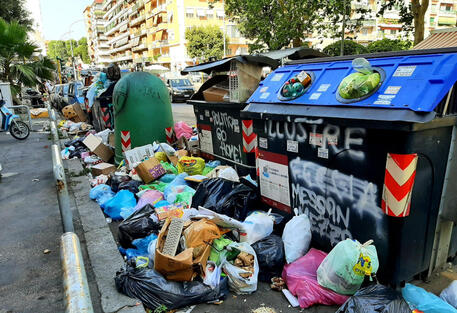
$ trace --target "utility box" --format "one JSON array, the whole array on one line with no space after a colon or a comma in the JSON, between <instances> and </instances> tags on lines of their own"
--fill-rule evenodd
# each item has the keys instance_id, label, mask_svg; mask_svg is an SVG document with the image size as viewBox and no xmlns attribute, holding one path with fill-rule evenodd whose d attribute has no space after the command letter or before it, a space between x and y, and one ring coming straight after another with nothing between
<instances>
[{"instance_id":1,"label":"utility box","mask_svg":"<svg viewBox=\"0 0 457 313\"><path fill-rule=\"evenodd\" d=\"M435 252L440 244L446 244L439 237L445 226L448 233L453 231L452 212L457 211L457 202L447 201L457 193L456 185L449 182L450 171L456 166L455 146L457 104L454 85L457 80L457 50L438 50L408 51L367 55L364 56L380 74L380 82L372 92L356 101L344 101L339 95L339 86L343 79L354 72L352 61L359 56L352 56L294 61L276 70L265 79L248 101L248 105L240 115L245 119L252 119L258 143L257 171L262 202L290 216L294 208L310 217L312 232L312 246L329 251L340 241L349 238L364 242L373 238L381 264L378 277L382 283L398 284L437 266L439 257ZM303 94L293 99L285 99L281 94L285 83L303 71L311 77L311 84ZM447 239L444 261L455 253L457 236Z\"/></svg>"}]
</instances>

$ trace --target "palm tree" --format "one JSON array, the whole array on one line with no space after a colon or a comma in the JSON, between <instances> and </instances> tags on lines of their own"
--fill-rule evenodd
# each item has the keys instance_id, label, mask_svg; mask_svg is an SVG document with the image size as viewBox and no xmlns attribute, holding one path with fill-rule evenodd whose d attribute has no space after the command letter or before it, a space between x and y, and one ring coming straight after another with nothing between
<instances>
[{"instance_id":1,"label":"palm tree","mask_svg":"<svg viewBox=\"0 0 457 313\"><path fill-rule=\"evenodd\" d=\"M27 34L28 29L15 21L8 23L0 17L0 81L9 82L11 87L12 91L14 97L21 92L21 87L34 87L44 80L49 80L53 79L53 73L55 66L53 62L47 57L37 57L36 54L40 51L36 45L29 41Z\"/></svg>"}]
</instances>

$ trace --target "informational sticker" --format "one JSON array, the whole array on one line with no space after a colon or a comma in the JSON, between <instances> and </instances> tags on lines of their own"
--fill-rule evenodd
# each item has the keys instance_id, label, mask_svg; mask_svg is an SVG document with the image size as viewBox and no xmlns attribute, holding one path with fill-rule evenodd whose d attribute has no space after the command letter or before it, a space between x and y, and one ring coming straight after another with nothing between
<instances>
[{"instance_id":1,"label":"informational sticker","mask_svg":"<svg viewBox=\"0 0 457 313\"><path fill-rule=\"evenodd\" d=\"M316 100L320 98L321 94L322 93L312 93L309 98L311 100Z\"/></svg>"},{"instance_id":2,"label":"informational sticker","mask_svg":"<svg viewBox=\"0 0 457 313\"><path fill-rule=\"evenodd\" d=\"M210 113L209 110L205 110L205 115L206 117L210 117Z\"/></svg>"},{"instance_id":3,"label":"informational sticker","mask_svg":"<svg viewBox=\"0 0 457 313\"><path fill-rule=\"evenodd\" d=\"M239 124L234 124L233 127L235 133L240 133L240 129Z\"/></svg>"},{"instance_id":4,"label":"informational sticker","mask_svg":"<svg viewBox=\"0 0 457 313\"><path fill-rule=\"evenodd\" d=\"M260 90L261 93L263 93L267 91L269 87L262 87Z\"/></svg>"},{"instance_id":5,"label":"informational sticker","mask_svg":"<svg viewBox=\"0 0 457 313\"><path fill-rule=\"evenodd\" d=\"M416 66L399 66L396 70L393 75L393 77L408 77L412 76L416 68Z\"/></svg>"},{"instance_id":6,"label":"informational sticker","mask_svg":"<svg viewBox=\"0 0 457 313\"><path fill-rule=\"evenodd\" d=\"M398 94L399 90L400 92L401 86L388 86L384 92L384 94L390 94L394 95Z\"/></svg>"},{"instance_id":7,"label":"informational sticker","mask_svg":"<svg viewBox=\"0 0 457 313\"><path fill-rule=\"evenodd\" d=\"M373 103L376 105L389 105L391 104L391 100L385 100L379 99Z\"/></svg>"},{"instance_id":8,"label":"informational sticker","mask_svg":"<svg viewBox=\"0 0 457 313\"><path fill-rule=\"evenodd\" d=\"M199 135L200 147L202 151L212 154L213 152L213 146L212 139L212 135L210 130L206 130L202 129Z\"/></svg>"},{"instance_id":9,"label":"informational sticker","mask_svg":"<svg viewBox=\"0 0 457 313\"><path fill-rule=\"evenodd\" d=\"M327 142L328 145L332 145L334 146L338 145L338 137L334 135L328 135L326 136Z\"/></svg>"},{"instance_id":10,"label":"informational sticker","mask_svg":"<svg viewBox=\"0 0 457 313\"><path fill-rule=\"evenodd\" d=\"M395 98L397 96L395 95L378 95L378 99L386 100L390 100Z\"/></svg>"},{"instance_id":11,"label":"informational sticker","mask_svg":"<svg viewBox=\"0 0 457 313\"><path fill-rule=\"evenodd\" d=\"M309 141L310 145L319 146L323 146L323 135L318 133L310 133Z\"/></svg>"},{"instance_id":12,"label":"informational sticker","mask_svg":"<svg viewBox=\"0 0 457 313\"><path fill-rule=\"evenodd\" d=\"M330 84L321 84L318 89L317 91L320 92L326 92L329 88L332 85Z\"/></svg>"},{"instance_id":13,"label":"informational sticker","mask_svg":"<svg viewBox=\"0 0 457 313\"><path fill-rule=\"evenodd\" d=\"M357 275L362 277L367 276L365 275L370 276L372 272L372 267L371 260L369 256L362 253L360 253L358 261L353 268L353 272Z\"/></svg>"},{"instance_id":14,"label":"informational sticker","mask_svg":"<svg viewBox=\"0 0 457 313\"><path fill-rule=\"evenodd\" d=\"M262 196L272 200L280 203L290 208L289 171L288 166L275 161L271 161L269 156L268 159L264 159L260 158L258 161L259 176L260 186L260 192ZM272 153L271 153L271 155L277 155ZM287 160L288 157L284 156Z\"/></svg>"},{"instance_id":15,"label":"informational sticker","mask_svg":"<svg viewBox=\"0 0 457 313\"><path fill-rule=\"evenodd\" d=\"M287 151L290 152L298 153L298 141L288 140L287 141Z\"/></svg>"},{"instance_id":16,"label":"informational sticker","mask_svg":"<svg viewBox=\"0 0 457 313\"><path fill-rule=\"evenodd\" d=\"M200 114L199 118L200 116L200 120L203 120L204 118L203 114Z\"/></svg>"},{"instance_id":17,"label":"informational sticker","mask_svg":"<svg viewBox=\"0 0 457 313\"><path fill-rule=\"evenodd\" d=\"M275 74L272 78L271 81L280 81L284 75L284 73L279 73Z\"/></svg>"},{"instance_id":18,"label":"informational sticker","mask_svg":"<svg viewBox=\"0 0 457 313\"><path fill-rule=\"evenodd\" d=\"M318 157L321 158L328 159L329 157L329 152L327 148L318 148Z\"/></svg>"},{"instance_id":19,"label":"informational sticker","mask_svg":"<svg viewBox=\"0 0 457 313\"><path fill-rule=\"evenodd\" d=\"M260 97L258 98L263 99L269 98L267 97L271 94L268 92L264 92L266 93L262 93Z\"/></svg>"},{"instance_id":20,"label":"informational sticker","mask_svg":"<svg viewBox=\"0 0 457 313\"><path fill-rule=\"evenodd\" d=\"M265 138L259 137L259 147L264 149L268 149L268 142L267 138Z\"/></svg>"}]
</instances>

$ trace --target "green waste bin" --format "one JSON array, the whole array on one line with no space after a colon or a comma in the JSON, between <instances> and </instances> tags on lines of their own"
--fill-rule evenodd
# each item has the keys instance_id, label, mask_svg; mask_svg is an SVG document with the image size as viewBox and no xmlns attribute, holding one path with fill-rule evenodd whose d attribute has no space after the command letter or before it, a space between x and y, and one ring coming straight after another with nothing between
<instances>
[{"instance_id":1,"label":"green waste bin","mask_svg":"<svg viewBox=\"0 0 457 313\"><path fill-rule=\"evenodd\" d=\"M127 75L120 79L116 85L113 93L115 121L115 163L118 164L123 160L123 151L152 143L158 141L162 142L166 141L165 128L172 127L173 123L172 110L167 87L159 78L149 73L143 72L135 72Z\"/></svg>"}]
</instances>

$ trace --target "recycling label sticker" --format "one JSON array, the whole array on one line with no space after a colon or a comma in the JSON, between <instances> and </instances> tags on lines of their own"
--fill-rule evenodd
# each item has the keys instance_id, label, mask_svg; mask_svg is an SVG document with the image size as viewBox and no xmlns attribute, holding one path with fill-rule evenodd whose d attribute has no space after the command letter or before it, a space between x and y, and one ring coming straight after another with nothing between
<instances>
[{"instance_id":1,"label":"recycling label sticker","mask_svg":"<svg viewBox=\"0 0 457 313\"><path fill-rule=\"evenodd\" d=\"M332 85L330 84L321 84L318 89L317 91L320 92L326 92L329 88Z\"/></svg>"},{"instance_id":2,"label":"recycling label sticker","mask_svg":"<svg viewBox=\"0 0 457 313\"><path fill-rule=\"evenodd\" d=\"M271 81L280 81L284 75L283 73L279 73L275 74L272 78Z\"/></svg>"},{"instance_id":3,"label":"recycling label sticker","mask_svg":"<svg viewBox=\"0 0 457 313\"><path fill-rule=\"evenodd\" d=\"M408 77L412 76L416 68L416 66L399 66L396 70L393 75L393 77Z\"/></svg>"},{"instance_id":4,"label":"recycling label sticker","mask_svg":"<svg viewBox=\"0 0 457 313\"><path fill-rule=\"evenodd\" d=\"M310 95L309 99L312 100L316 100L320 98L321 94L322 93L314 93Z\"/></svg>"},{"instance_id":5,"label":"recycling label sticker","mask_svg":"<svg viewBox=\"0 0 457 313\"><path fill-rule=\"evenodd\" d=\"M390 94L394 95L398 94L399 90L400 92L401 86L388 86L384 92L384 94Z\"/></svg>"}]
</instances>

